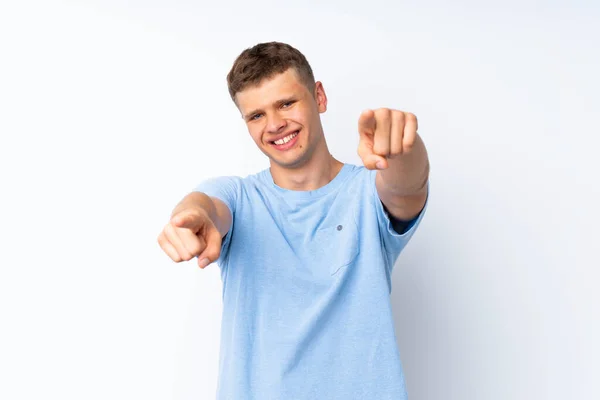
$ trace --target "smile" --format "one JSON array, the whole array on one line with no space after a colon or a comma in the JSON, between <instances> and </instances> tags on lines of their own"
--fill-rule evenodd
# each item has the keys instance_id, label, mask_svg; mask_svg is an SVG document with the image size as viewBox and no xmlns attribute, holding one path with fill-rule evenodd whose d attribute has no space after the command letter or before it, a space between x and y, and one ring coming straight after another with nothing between
<instances>
[{"instance_id":1,"label":"smile","mask_svg":"<svg viewBox=\"0 0 600 400\"><path fill-rule=\"evenodd\" d=\"M278 140L271 142L272 143L276 145L281 145L285 144L289 142L297 136L299 132L297 131L294 132L287 136Z\"/></svg>"}]
</instances>

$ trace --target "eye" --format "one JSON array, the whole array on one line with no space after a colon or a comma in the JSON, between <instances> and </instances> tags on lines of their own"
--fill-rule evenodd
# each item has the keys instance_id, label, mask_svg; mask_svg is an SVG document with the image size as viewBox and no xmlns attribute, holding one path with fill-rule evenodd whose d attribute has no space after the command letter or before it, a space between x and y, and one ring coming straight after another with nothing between
<instances>
[{"instance_id":1,"label":"eye","mask_svg":"<svg viewBox=\"0 0 600 400\"><path fill-rule=\"evenodd\" d=\"M250 120L254 120L259 119L257 118L261 116L261 114L255 114L251 116L250 119Z\"/></svg>"},{"instance_id":2,"label":"eye","mask_svg":"<svg viewBox=\"0 0 600 400\"><path fill-rule=\"evenodd\" d=\"M283 109L284 108L286 108L292 105L293 103L293 101L289 101L282 104Z\"/></svg>"}]
</instances>

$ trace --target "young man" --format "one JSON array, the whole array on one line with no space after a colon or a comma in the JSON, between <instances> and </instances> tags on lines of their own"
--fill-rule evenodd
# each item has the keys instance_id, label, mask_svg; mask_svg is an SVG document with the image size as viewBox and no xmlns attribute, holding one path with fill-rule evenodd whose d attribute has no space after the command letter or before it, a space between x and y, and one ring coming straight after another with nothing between
<instances>
[{"instance_id":1,"label":"young man","mask_svg":"<svg viewBox=\"0 0 600 400\"><path fill-rule=\"evenodd\" d=\"M322 82L315 82L311 68L303 55L288 44L273 42L259 44L239 54L227 77L230 94L239 110L256 145L270 159L270 168L248 177L218 177L203 182L174 208L171 219L158 238L161 247L176 263L197 257L201 269L215 261L220 267L223 284L223 307L218 399L374 399L406 399L406 393L403 373L395 336L390 299L392 267L422 219L428 196L429 163L425 147L417 132L417 120L413 114L391 109L366 110L358 117L359 154L365 166L344 165L329 153L320 118L327 108L327 99Z\"/></svg>"}]
</instances>

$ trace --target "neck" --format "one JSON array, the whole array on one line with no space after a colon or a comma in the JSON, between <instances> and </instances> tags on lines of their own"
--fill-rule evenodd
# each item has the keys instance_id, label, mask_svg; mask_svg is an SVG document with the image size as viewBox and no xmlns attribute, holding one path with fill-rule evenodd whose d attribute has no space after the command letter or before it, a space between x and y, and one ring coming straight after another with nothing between
<instances>
[{"instance_id":1,"label":"neck","mask_svg":"<svg viewBox=\"0 0 600 400\"><path fill-rule=\"evenodd\" d=\"M314 154L309 161L300 167L294 168L286 168L271 162L271 166L270 170L275 184L283 189L299 191L310 191L315 190L326 185L334 179L343 167L343 163L337 160L331 155L326 146L321 154Z\"/></svg>"}]
</instances>

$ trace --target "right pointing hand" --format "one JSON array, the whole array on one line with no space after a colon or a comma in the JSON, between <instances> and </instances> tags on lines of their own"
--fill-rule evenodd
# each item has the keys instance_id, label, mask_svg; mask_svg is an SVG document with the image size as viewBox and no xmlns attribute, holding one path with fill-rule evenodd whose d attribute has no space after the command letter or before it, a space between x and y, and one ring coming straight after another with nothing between
<instances>
[{"instance_id":1,"label":"right pointing hand","mask_svg":"<svg viewBox=\"0 0 600 400\"><path fill-rule=\"evenodd\" d=\"M204 210L188 209L173 215L170 221L164 228L158 237L158 242L165 253L175 262L188 261L197 256L199 268L204 268L213 262L217 260L220 254L222 239L220 233Z\"/></svg>"}]
</instances>

